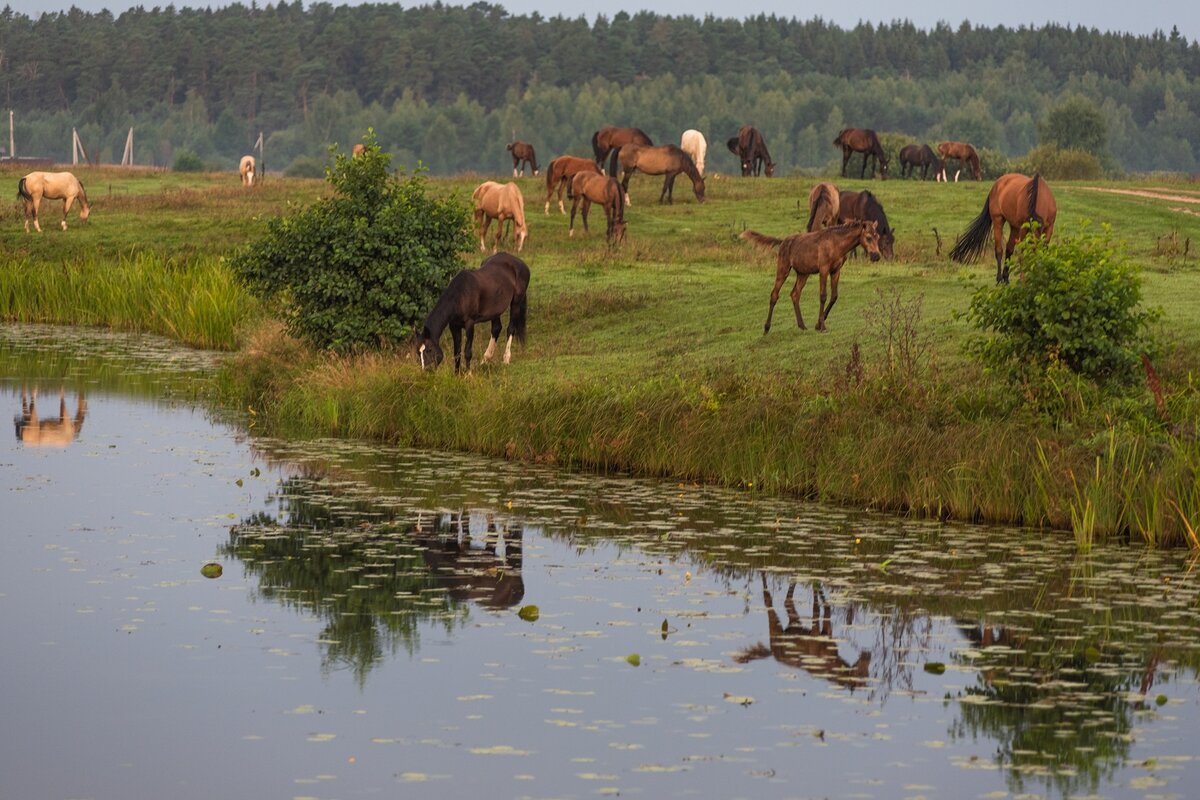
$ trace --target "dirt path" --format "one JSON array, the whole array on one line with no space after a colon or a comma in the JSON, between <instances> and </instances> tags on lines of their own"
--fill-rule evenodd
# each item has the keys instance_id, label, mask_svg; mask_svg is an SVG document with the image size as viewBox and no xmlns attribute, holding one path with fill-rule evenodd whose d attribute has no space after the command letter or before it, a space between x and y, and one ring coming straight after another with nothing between
<instances>
[{"instance_id":1,"label":"dirt path","mask_svg":"<svg viewBox=\"0 0 1200 800\"><path fill-rule=\"evenodd\" d=\"M1170 194L1163 190L1143 190L1119 189L1100 187L1081 187L1093 191L1140 197L1167 201L1200 204L1200 196L1188 195Z\"/></svg>"}]
</instances>

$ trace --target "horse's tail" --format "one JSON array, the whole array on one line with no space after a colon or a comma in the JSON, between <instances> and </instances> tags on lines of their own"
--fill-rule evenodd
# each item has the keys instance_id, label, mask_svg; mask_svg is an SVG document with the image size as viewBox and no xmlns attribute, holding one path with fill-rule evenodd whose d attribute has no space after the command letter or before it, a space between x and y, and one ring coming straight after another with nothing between
<instances>
[{"instance_id":1,"label":"horse's tail","mask_svg":"<svg viewBox=\"0 0 1200 800\"><path fill-rule=\"evenodd\" d=\"M609 167L608 174L612 177L616 177L619 167L619 158L620 148L616 147L611 149L609 160Z\"/></svg>"},{"instance_id":2,"label":"horse's tail","mask_svg":"<svg viewBox=\"0 0 1200 800\"><path fill-rule=\"evenodd\" d=\"M26 183L26 178L22 177L19 181L17 199L32 200L32 197L27 188Z\"/></svg>"},{"instance_id":3,"label":"horse's tail","mask_svg":"<svg viewBox=\"0 0 1200 800\"><path fill-rule=\"evenodd\" d=\"M1035 223L1040 226L1045 222L1036 210L1037 205L1039 186L1041 182L1040 173L1036 173L1030 181L1027 189L1028 203L1028 222Z\"/></svg>"},{"instance_id":4,"label":"horse's tail","mask_svg":"<svg viewBox=\"0 0 1200 800\"><path fill-rule=\"evenodd\" d=\"M767 236L752 230L747 229L740 234L739 238L764 247L777 248L783 243L782 239Z\"/></svg>"},{"instance_id":5,"label":"horse's tail","mask_svg":"<svg viewBox=\"0 0 1200 800\"><path fill-rule=\"evenodd\" d=\"M599 143L599 130L594 132L591 140L595 159L598 166L602 166L603 159L607 153L603 151Z\"/></svg>"},{"instance_id":6,"label":"horse's tail","mask_svg":"<svg viewBox=\"0 0 1200 800\"><path fill-rule=\"evenodd\" d=\"M555 175L555 164L558 159L553 159L547 166L545 177L548 198L555 188Z\"/></svg>"},{"instance_id":7,"label":"horse's tail","mask_svg":"<svg viewBox=\"0 0 1200 800\"><path fill-rule=\"evenodd\" d=\"M621 182L614 179L614 182L617 187L617 198L616 221L623 223L624 221L623 213L626 202L626 193L625 188Z\"/></svg>"},{"instance_id":8,"label":"horse's tail","mask_svg":"<svg viewBox=\"0 0 1200 800\"><path fill-rule=\"evenodd\" d=\"M516 278L516 286L512 302L510 306L509 331L523 346L526 341L527 290L530 277L530 273L526 264L518 259L517 263L513 265Z\"/></svg>"},{"instance_id":9,"label":"horse's tail","mask_svg":"<svg viewBox=\"0 0 1200 800\"><path fill-rule=\"evenodd\" d=\"M990 209L990 196L985 201L981 212L963 234L959 236L950 254L950 258L954 261L965 263L973 261L981 254L986 245L988 235L992 228Z\"/></svg>"},{"instance_id":10,"label":"horse's tail","mask_svg":"<svg viewBox=\"0 0 1200 800\"><path fill-rule=\"evenodd\" d=\"M514 143L510 143L506 145L506 150L510 152L512 151L514 146L515 142Z\"/></svg>"}]
</instances>

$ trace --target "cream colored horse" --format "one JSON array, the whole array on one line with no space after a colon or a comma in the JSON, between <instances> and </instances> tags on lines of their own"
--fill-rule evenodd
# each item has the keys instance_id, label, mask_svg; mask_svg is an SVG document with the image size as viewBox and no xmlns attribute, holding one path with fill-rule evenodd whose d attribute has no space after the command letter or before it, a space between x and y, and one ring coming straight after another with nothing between
<instances>
[{"instance_id":1,"label":"cream colored horse","mask_svg":"<svg viewBox=\"0 0 1200 800\"><path fill-rule=\"evenodd\" d=\"M77 410L74 417L69 416L64 390L60 390L59 418L40 419L36 408L37 392L35 388L31 397L24 387L21 394L22 406L22 413L15 417L16 438L28 447L66 447L79 436L87 411L87 401L81 392L77 398Z\"/></svg>"},{"instance_id":2,"label":"cream colored horse","mask_svg":"<svg viewBox=\"0 0 1200 800\"><path fill-rule=\"evenodd\" d=\"M249 187L253 186L256 172L256 163L253 155L245 155L240 159L239 171L243 186Z\"/></svg>"},{"instance_id":3,"label":"cream colored horse","mask_svg":"<svg viewBox=\"0 0 1200 800\"><path fill-rule=\"evenodd\" d=\"M485 238L487 230L492 220L498 221L493 252L497 251L503 233L505 220L513 220L517 253L521 251L528 234L525 216L523 195L515 183L501 184L490 180L479 185L472 194L475 207L474 216L479 233L481 251L485 250Z\"/></svg>"},{"instance_id":4,"label":"cream colored horse","mask_svg":"<svg viewBox=\"0 0 1200 800\"><path fill-rule=\"evenodd\" d=\"M61 225L63 230L67 229L67 214L77 198L80 205L80 220L86 222L89 216L90 210L83 184L70 172L32 172L20 179L18 186L18 199L24 200L25 222L25 232L29 233L29 222L31 217L36 230L40 233L41 229L38 215L42 199L62 199L64 203L63 218Z\"/></svg>"},{"instance_id":5,"label":"cream colored horse","mask_svg":"<svg viewBox=\"0 0 1200 800\"><path fill-rule=\"evenodd\" d=\"M699 173L703 176L705 169L705 158L707 147L706 139L700 131L693 129L689 129L682 134L680 147L686 153L691 156Z\"/></svg>"}]
</instances>

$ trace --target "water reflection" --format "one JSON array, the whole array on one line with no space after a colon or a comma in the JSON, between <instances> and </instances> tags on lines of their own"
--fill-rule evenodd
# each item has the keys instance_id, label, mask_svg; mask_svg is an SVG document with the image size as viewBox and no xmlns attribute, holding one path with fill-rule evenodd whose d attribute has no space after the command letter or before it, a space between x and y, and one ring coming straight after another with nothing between
<instances>
[{"instance_id":1,"label":"water reflection","mask_svg":"<svg viewBox=\"0 0 1200 800\"><path fill-rule=\"evenodd\" d=\"M37 388L30 390L23 386L21 392L21 412L15 416L15 430L17 440L27 447L67 447L79 436L87 411L87 402L82 390L76 394L76 411L73 417L69 415L64 387L59 390L59 417L41 417L37 409Z\"/></svg>"}]
</instances>

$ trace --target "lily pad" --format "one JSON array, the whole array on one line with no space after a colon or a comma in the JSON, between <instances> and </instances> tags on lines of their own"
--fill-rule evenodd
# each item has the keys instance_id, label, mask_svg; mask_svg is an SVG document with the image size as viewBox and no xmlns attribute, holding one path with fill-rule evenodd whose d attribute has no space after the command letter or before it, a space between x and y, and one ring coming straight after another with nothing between
<instances>
[{"instance_id":1,"label":"lily pad","mask_svg":"<svg viewBox=\"0 0 1200 800\"><path fill-rule=\"evenodd\" d=\"M540 611L538 606L532 604L521 607L518 612L518 616L523 620L530 622L536 621L540 615Z\"/></svg>"},{"instance_id":2,"label":"lily pad","mask_svg":"<svg viewBox=\"0 0 1200 800\"><path fill-rule=\"evenodd\" d=\"M631 665L636 667L640 665L641 662L640 655L636 653L626 656L625 660Z\"/></svg>"},{"instance_id":3,"label":"lily pad","mask_svg":"<svg viewBox=\"0 0 1200 800\"><path fill-rule=\"evenodd\" d=\"M940 662L928 662L923 666L924 671L931 674L940 675L944 673L946 669L945 663Z\"/></svg>"},{"instance_id":4,"label":"lily pad","mask_svg":"<svg viewBox=\"0 0 1200 800\"><path fill-rule=\"evenodd\" d=\"M223 573L223 569L222 565L216 562L209 562L202 566L201 573L205 578L215 579L221 577Z\"/></svg>"}]
</instances>

